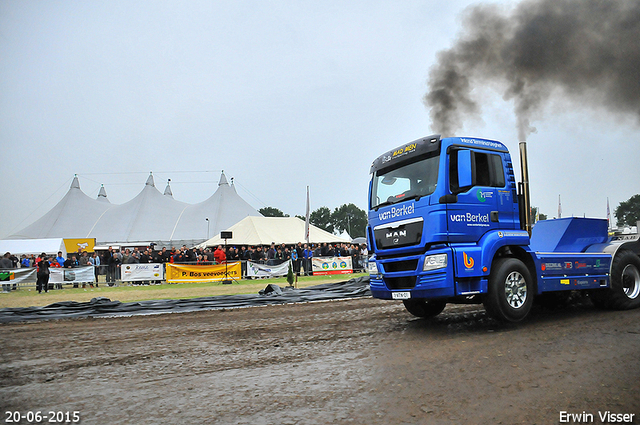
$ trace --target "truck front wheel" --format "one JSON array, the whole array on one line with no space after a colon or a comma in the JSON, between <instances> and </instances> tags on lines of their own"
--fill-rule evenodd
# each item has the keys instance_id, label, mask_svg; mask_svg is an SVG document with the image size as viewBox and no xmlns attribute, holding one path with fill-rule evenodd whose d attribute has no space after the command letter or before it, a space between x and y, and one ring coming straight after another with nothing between
<instances>
[{"instance_id":1,"label":"truck front wheel","mask_svg":"<svg viewBox=\"0 0 640 425\"><path fill-rule=\"evenodd\" d=\"M494 263L489 279L488 288L488 293L485 297L483 303L488 314L495 319L505 322L518 322L524 319L529 313L533 303L534 293L532 281L529 271L525 264L517 258L501 258Z\"/></svg>"},{"instance_id":2,"label":"truck front wheel","mask_svg":"<svg viewBox=\"0 0 640 425\"><path fill-rule=\"evenodd\" d=\"M441 313L444 309L446 305L446 301L440 300L409 299L407 300L403 300L403 304L408 312L417 317L426 318L434 317Z\"/></svg>"}]
</instances>

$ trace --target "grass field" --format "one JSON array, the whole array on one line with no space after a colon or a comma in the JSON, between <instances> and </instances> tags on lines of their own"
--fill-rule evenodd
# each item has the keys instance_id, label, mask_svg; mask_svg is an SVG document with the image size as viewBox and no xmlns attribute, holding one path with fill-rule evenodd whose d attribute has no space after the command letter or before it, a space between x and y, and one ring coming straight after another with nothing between
<instances>
[{"instance_id":1,"label":"grass field","mask_svg":"<svg viewBox=\"0 0 640 425\"><path fill-rule=\"evenodd\" d=\"M222 295L251 294L256 294L271 282L280 286L288 286L286 278L251 280L240 280L230 284L224 284L217 282L168 284L137 286L127 285L110 287L101 283L99 287L73 288L65 286L63 290L52 290L47 293L38 294L34 287L27 287L8 293L0 293L0 308L17 307L43 306L58 302L68 301L85 302L97 297L109 298L113 301L128 302L164 299L184 299ZM363 272L358 274L299 277L298 284L299 288L325 283L345 281L355 277L364 276Z\"/></svg>"}]
</instances>

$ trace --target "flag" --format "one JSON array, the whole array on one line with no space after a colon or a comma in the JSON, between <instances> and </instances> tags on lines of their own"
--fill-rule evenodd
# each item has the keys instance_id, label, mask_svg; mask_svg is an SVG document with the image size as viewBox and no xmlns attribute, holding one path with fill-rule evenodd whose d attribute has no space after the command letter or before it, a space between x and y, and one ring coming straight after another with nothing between
<instances>
[{"instance_id":1,"label":"flag","mask_svg":"<svg viewBox=\"0 0 640 425\"><path fill-rule=\"evenodd\" d=\"M310 237L309 231L310 225L310 215L309 194L309 186L307 186L306 210L305 221L305 239L308 245Z\"/></svg>"},{"instance_id":2,"label":"flag","mask_svg":"<svg viewBox=\"0 0 640 425\"><path fill-rule=\"evenodd\" d=\"M611 228L611 218L610 211L609 200L607 196L607 216L608 228Z\"/></svg>"}]
</instances>

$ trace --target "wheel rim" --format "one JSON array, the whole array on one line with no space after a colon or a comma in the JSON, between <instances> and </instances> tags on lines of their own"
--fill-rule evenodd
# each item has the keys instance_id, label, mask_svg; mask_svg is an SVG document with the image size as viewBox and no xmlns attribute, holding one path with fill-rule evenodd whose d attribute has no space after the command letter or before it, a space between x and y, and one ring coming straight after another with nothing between
<instances>
[{"instance_id":1,"label":"wheel rim","mask_svg":"<svg viewBox=\"0 0 640 425\"><path fill-rule=\"evenodd\" d=\"M640 294L640 273L636 267L632 264L628 264L624 269L622 273L622 287L625 294L629 299L636 299Z\"/></svg>"},{"instance_id":2,"label":"wheel rim","mask_svg":"<svg viewBox=\"0 0 640 425\"><path fill-rule=\"evenodd\" d=\"M512 308L517 309L523 306L525 303L527 295L527 288L526 281L523 275L516 271L512 271L507 277L505 281L505 293L507 302Z\"/></svg>"}]
</instances>

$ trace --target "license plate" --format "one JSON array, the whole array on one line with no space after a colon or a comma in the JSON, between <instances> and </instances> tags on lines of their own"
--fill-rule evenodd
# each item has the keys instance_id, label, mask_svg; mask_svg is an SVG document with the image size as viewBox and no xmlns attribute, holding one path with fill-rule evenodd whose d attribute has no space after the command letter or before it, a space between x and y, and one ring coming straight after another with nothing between
<instances>
[{"instance_id":1,"label":"license plate","mask_svg":"<svg viewBox=\"0 0 640 425\"><path fill-rule=\"evenodd\" d=\"M393 292L392 295L392 299L402 300L411 298L411 293L409 292Z\"/></svg>"}]
</instances>

